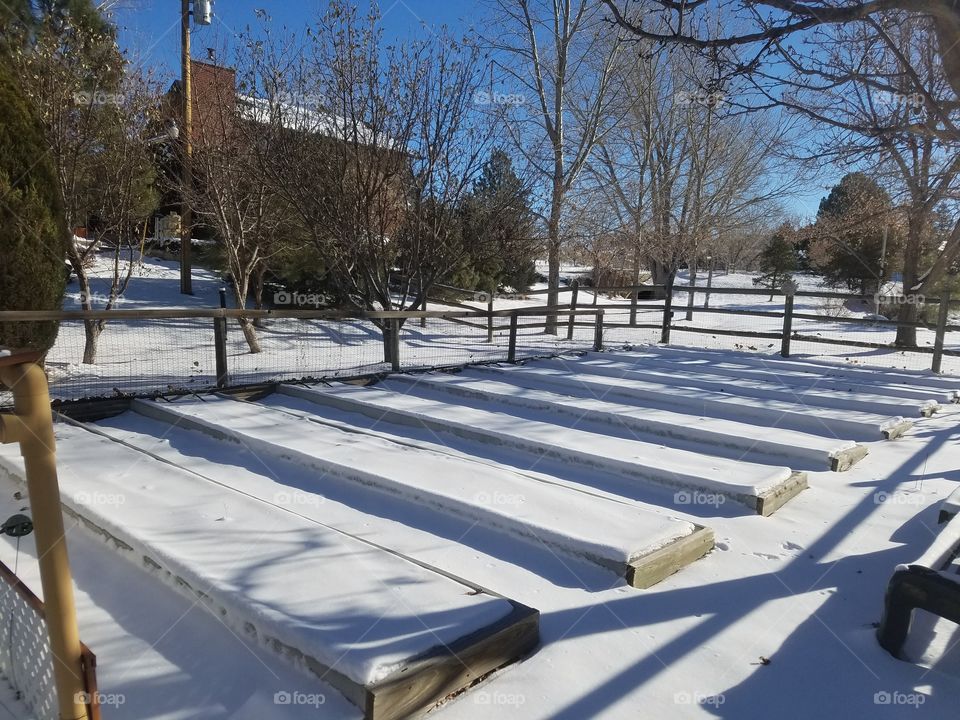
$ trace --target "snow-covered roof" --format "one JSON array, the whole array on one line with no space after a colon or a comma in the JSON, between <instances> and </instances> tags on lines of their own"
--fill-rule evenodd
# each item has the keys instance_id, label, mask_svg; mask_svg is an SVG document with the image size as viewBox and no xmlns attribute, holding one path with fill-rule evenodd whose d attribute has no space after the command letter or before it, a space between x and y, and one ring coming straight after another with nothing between
<instances>
[{"instance_id":1,"label":"snow-covered roof","mask_svg":"<svg viewBox=\"0 0 960 720\"><path fill-rule=\"evenodd\" d=\"M239 95L237 99L238 112L242 118L264 124L279 121L283 127L303 132L331 138L389 149L397 148L401 143L381 133L377 133L363 123L356 123L342 116L302 105L275 99L262 98L249 95Z\"/></svg>"}]
</instances>

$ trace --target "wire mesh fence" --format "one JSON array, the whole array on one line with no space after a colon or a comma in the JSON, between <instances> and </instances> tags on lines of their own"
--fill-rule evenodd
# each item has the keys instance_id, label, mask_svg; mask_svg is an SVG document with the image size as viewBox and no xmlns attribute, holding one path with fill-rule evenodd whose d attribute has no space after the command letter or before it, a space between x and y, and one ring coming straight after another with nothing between
<instances>
[{"instance_id":1,"label":"wire mesh fence","mask_svg":"<svg viewBox=\"0 0 960 720\"><path fill-rule=\"evenodd\" d=\"M154 397L273 382L338 379L375 375L395 369L416 370L519 359L592 349L596 341L596 311L583 310L572 316L567 309L523 309L492 314L480 311L401 313L372 313L362 317L315 312L261 312L250 336L244 332L239 311L211 310L181 314L159 311L152 317L136 311L113 312L98 341L95 362L83 363L86 338L84 320L69 312L60 322L60 335L45 361L52 397L60 401L133 396ZM395 351L389 342L394 324L400 328ZM0 406L12 406L12 395L0 392ZM555 317L554 332L547 332L547 320Z\"/></svg>"},{"instance_id":2,"label":"wire mesh fence","mask_svg":"<svg viewBox=\"0 0 960 720\"><path fill-rule=\"evenodd\" d=\"M567 292L568 304L553 307L524 305L503 310L479 309L461 303L463 309L429 312L348 314L313 311L256 312L218 309L186 311L112 311L99 341L96 363L84 363L84 314L60 313L60 334L46 361L53 398L63 400L132 396L168 395L271 382L336 379L374 375L394 370L416 370L522 359L588 350L601 344L612 348L660 343L707 349L725 349L768 354L781 353L786 330L790 355L883 367L939 371L960 375L960 325L949 324L950 313L938 312L939 299L930 299L916 324L916 348L896 347L897 323L876 314L847 310L857 296L838 293L800 292L789 303L783 292L743 288L713 288L708 297L704 289L675 288L669 304L649 286L640 288L580 289ZM239 320L255 316L257 352L253 352ZM0 394L0 407L11 404L11 396ZM602 317L602 338L597 337L597 317ZM960 309L960 303L948 303L947 308Z\"/></svg>"}]
</instances>

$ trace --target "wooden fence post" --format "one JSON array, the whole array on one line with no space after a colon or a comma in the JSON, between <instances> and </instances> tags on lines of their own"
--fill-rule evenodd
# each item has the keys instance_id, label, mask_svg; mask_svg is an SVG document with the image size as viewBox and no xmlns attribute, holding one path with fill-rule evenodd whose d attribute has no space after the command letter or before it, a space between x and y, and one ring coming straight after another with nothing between
<instances>
[{"instance_id":1,"label":"wooden fence post","mask_svg":"<svg viewBox=\"0 0 960 720\"><path fill-rule=\"evenodd\" d=\"M567 335L567 341L572 340L574 332L578 297L579 283L576 279L571 284L571 295L570 308L571 312L569 317Z\"/></svg>"},{"instance_id":2,"label":"wooden fence post","mask_svg":"<svg viewBox=\"0 0 960 720\"><path fill-rule=\"evenodd\" d=\"M518 324L518 312L515 311L510 314L510 323L508 347L508 362L513 363L516 359L516 351Z\"/></svg>"},{"instance_id":3,"label":"wooden fence post","mask_svg":"<svg viewBox=\"0 0 960 720\"><path fill-rule=\"evenodd\" d=\"M950 294L948 290L944 290L941 294L940 299L932 364L932 369L936 374L941 372L946 326L948 322L950 301Z\"/></svg>"},{"instance_id":4,"label":"wooden fence post","mask_svg":"<svg viewBox=\"0 0 960 720\"><path fill-rule=\"evenodd\" d=\"M401 327L399 318L393 318L389 320L390 333L389 331L390 357L391 366L393 371L398 371L401 369L400 360L400 331Z\"/></svg>"},{"instance_id":5,"label":"wooden fence post","mask_svg":"<svg viewBox=\"0 0 960 720\"><path fill-rule=\"evenodd\" d=\"M796 283L792 279L788 279L783 285L783 290L785 294L784 315L782 333L781 356L785 358L790 358L793 315L794 307L794 298L797 287Z\"/></svg>"},{"instance_id":6,"label":"wooden fence post","mask_svg":"<svg viewBox=\"0 0 960 720\"><path fill-rule=\"evenodd\" d=\"M598 352L603 349L604 313L604 309L598 309L596 316L595 323L594 344L593 349Z\"/></svg>"},{"instance_id":7,"label":"wooden fence post","mask_svg":"<svg viewBox=\"0 0 960 720\"><path fill-rule=\"evenodd\" d=\"M226 341L227 337L227 318L222 316L214 318L215 368L216 366L216 384L218 388L225 388L229 384ZM226 308L226 290L222 288L219 291L220 306L222 310Z\"/></svg>"},{"instance_id":8,"label":"wooden fence post","mask_svg":"<svg viewBox=\"0 0 960 720\"><path fill-rule=\"evenodd\" d=\"M669 344L672 318L673 283L673 279L668 279L666 290L660 342L662 344Z\"/></svg>"},{"instance_id":9,"label":"wooden fence post","mask_svg":"<svg viewBox=\"0 0 960 720\"><path fill-rule=\"evenodd\" d=\"M640 290L640 286L635 285L631 294L630 318L629 323L631 327L635 327L637 320L637 308Z\"/></svg>"},{"instance_id":10,"label":"wooden fence post","mask_svg":"<svg viewBox=\"0 0 960 720\"><path fill-rule=\"evenodd\" d=\"M487 342L492 344L494 333L494 318L493 313L494 307L495 289L491 289L488 296L487 309L488 314L487 323Z\"/></svg>"}]
</instances>

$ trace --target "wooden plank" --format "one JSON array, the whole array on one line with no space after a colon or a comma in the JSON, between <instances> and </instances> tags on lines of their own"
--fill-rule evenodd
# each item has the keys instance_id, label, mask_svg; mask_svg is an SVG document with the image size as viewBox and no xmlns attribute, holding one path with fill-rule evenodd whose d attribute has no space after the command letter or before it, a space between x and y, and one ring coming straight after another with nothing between
<instances>
[{"instance_id":1,"label":"wooden plank","mask_svg":"<svg viewBox=\"0 0 960 720\"><path fill-rule=\"evenodd\" d=\"M714 548L715 542L713 529L698 526L694 532L630 563L625 576L628 583L633 587L643 589L649 588L704 556Z\"/></svg>"},{"instance_id":2,"label":"wooden plank","mask_svg":"<svg viewBox=\"0 0 960 720\"><path fill-rule=\"evenodd\" d=\"M884 437L889 440L893 440L900 437L913 427L913 422L905 419L904 421L888 428L882 431Z\"/></svg>"},{"instance_id":3,"label":"wooden plank","mask_svg":"<svg viewBox=\"0 0 960 720\"><path fill-rule=\"evenodd\" d=\"M849 469L867 455L869 451L865 445L856 444L852 449L842 451L831 459L831 471L838 472L842 472Z\"/></svg>"},{"instance_id":4,"label":"wooden plank","mask_svg":"<svg viewBox=\"0 0 960 720\"><path fill-rule=\"evenodd\" d=\"M756 501L756 511L762 516L768 516L772 514L787 502L808 487L807 474L803 472L794 472L789 479L768 491L757 496Z\"/></svg>"},{"instance_id":5,"label":"wooden plank","mask_svg":"<svg viewBox=\"0 0 960 720\"><path fill-rule=\"evenodd\" d=\"M539 611L513 602L514 611L500 622L415 660L398 671L397 675L367 689L366 716L369 720L396 720L422 714L449 698L466 690L492 672L519 659L535 648L539 642Z\"/></svg>"}]
</instances>

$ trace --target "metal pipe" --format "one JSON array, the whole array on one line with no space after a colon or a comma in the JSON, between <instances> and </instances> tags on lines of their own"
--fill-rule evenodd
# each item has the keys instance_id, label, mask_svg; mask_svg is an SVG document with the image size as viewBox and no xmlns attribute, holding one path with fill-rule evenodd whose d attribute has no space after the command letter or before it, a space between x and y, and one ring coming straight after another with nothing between
<instances>
[{"instance_id":1,"label":"metal pipe","mask_svg":"<svg viewBox=\"0 0 960 720\"><path fill-rule=\"evenodd\" d=\"M77 623L72 580L69 565L56 467L55 444L49 393L45 373L37 363L36 353L9 356L0 366L0 383L10 389L14 396L14 415L0 415L0 443L18 442L23 456L32 513L47 625L53 662L54 678L57 690L60 720L82 720L87 717L82 665L82 652Z\"/></svg>"}]
</instances>

